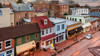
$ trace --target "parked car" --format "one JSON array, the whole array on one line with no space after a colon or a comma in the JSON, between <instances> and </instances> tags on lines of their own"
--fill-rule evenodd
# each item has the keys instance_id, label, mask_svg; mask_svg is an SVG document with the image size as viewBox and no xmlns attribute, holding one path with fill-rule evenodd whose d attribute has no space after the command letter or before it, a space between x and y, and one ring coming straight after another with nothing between
<instances>
[{"instance_id":1,"label":"parked car","mask_svg":"<svg viewBox=\"0 0 100 56\"><path fill-rule=\"evenodd\" d=\"M88 34L86 37L86 39L91 39L92 38L92 34Z\"/></svg>"}]
</instances>

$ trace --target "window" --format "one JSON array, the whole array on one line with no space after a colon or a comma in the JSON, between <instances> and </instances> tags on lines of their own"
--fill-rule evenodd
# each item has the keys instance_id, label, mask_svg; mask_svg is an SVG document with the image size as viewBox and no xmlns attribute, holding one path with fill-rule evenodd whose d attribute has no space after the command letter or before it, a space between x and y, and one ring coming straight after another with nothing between
<instances>
[{"instance_id":1,"label":"window","mask_svg":"<svg viewBox=\"0 0 100 56\"><path fill-rule=\"evenodd\" d=\"M57 26L57 31L61 30L60 29L60 25Z\"/></svg>"},{"instance_id":2,"label":"window","mask_svg":"<svg viewBox=\"0 0 100 56\"><path fill-rule=\"evenodd\" d=\"M62 24L62 29L64 29L64 24Z\"/></svg>"},{"instance_id":3,"label":"window","mask_svg":"<svg viewBox=\"0 0 100 56\"><path fill-rule=\"evenodd\" d=\"M11 40L6 40L5 43L5 48L7 48L11 47Z\"/></svg>"},{"instance_id":4,"label":"window","mask_svg":"<svg viewBox=\"0 0 100 56\"><path fill-rule=\"evenodd\" d=\"M80 18L80 23L82 21Z\"/></svg>"},{"instance_id":5,"label":"window","mask_svg":"<svg viewBox=\"0 0 100 56\"><path fill-rule=\"evenodd\" d=\"M37 40L38 36L38 33L35 33L35 37Z\"/></svg>"},{"instance_id":6,"label":"window","mask_svg":"<svg viewBox=\"0 0 100 56\"><path fill-rule=\"evenodd\" d=\"M48 40L47 42L46 40L46 46L52 44L52 40Z\"/></svg>"},{"instance_id":7,"label":"window","mask_svg":"<svg viewBox=\"0 0 100 56\"><path fill-rule=\"evenodd\" d=\"M50 42L48 41L46 41L46 46L50 44Z\"/></svg>"},{"instance_id":8,"label":"window","mask_svg":"<svg viewBox=\"0 0 100 56\"><path fill-rule=\"evenodd\" d=\"M44 20L44 25L48 24L47 23L47 19Z\"/></svg>"},{"instance_id":9,"label":"window","mask_svg":"<svg viewBox=\"0 0 100 56\"><path fill-rule=\"evenodd\" d=\"M46 29L46 34L48 34L48 29Z\"/></svg>"},{"instance_id":10,"label":"window","mask_svg":"<svg viewBox=\"0 0 100 56\"><path fill-rule=\"evenodd\" d=\"M70 19L71 21L71 18Z\"/></svg>"},{"instance_id":11,"label":"window","mask_svg":"<svg viewBox=\"0 0 100 56\"><path fill-rule=\"evenodd\" d=\"M76 17L75 20L76 21L77 21Z\"/></svg>"},{"instance_id":12,"label":"window","mask_svg":"<svg viewBox=\"0 0 100 56\"><path fill-rule=\"evenodd\" d=\"M18 38L17 40L17 44L21 44L21 38Z\"/></svg>"},{"instance_id":13,"label":"window","mask_svg":"<svg viewBox=\"0 0 100 56\"><path fill-rule=\"evenodd\" d=\"M30 41L30 36L26 36L26 42L29 41Z\"/></svg>"},{"instance_id":14,"label":"window","mask_svg":"<svg viewBox=\"0 0 100 56\"><path fill-rule=\"evenodd\" d=\"M18 25L18 22L16 22L16 25Z\"/></svg>"},{"instance_id":15,"label":"window","mask_svg":"<svg viewBox=\"0 0 100 56\"><path fill-rule=\"evenodd\" d=\"M44 42L41 44L44 45Z\"/></svg>"},{"instance_id":16,"label":"window","mask_svg":"<svg viewBox=\"0 0 100 56\"><path fill-rule=\"evenodd\" d=\"M0 42L0 50L2 50L2 42Z\"/></svg>"},{"instance_id":17,"label":"window","mask_svg":"<svg viewBox=\"0 0 100 56\"><path fill-rule=\"evenodd\" d=\"M11 56L11 55L13 51L11 50L9 50L6 52L7 56Z\"/></svg>"},{"instance_id":18,"label":"window","mask_svg":"<svg viewBox=\"0 0 100 56\"><path fill-rule=\"evenodd\" d=\"M52 28L50 28L50 34L52 32Z\"/></svg>"},{"instance_id":19,"label":"window","mask_svg":"<svg viewBox=\"0 0 100 56\"><path fill-rule=\"evenodd\" d=\"M2 15L2 10L0 10L0 15Z\"/></svg>"},{"instance_id":20,"label":"window","mask_svg":"<svg viewBox=\"0 0 100 56\"><path fill-rule=\"evenodd\" d=\"M42 35L44 35L44 30L42 30Z\"/></svg>"},{"instance_id":21,"label":"window","mask_svg":"<svg viewBox=\"0 0 100 56\"><path fill-rule=\"evenodd\" d=\"M68 20L68 17L67 18Z\"/></svg>"},{"instance_id":22,"label":"window","mask_svg":"<svg viewBox=\"0 0 100 56\"><path fill-rule=\"evenodd\" d=\"M71 19L74 21L74 18Z\"/></svg>"}]
</instances>

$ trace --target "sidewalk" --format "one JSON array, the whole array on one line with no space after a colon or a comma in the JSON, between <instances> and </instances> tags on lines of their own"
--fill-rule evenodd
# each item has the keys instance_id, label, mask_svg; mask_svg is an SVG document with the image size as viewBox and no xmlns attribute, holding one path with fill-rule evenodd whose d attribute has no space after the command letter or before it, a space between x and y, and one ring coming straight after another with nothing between
<instances>
[{"instance_id":1,"label":"sidewalk","mask_svg":"<svg viewBox=\"0 0 100 56\"><path fill-rule=\"evenodd\" d=\"M54 45L56 48L57 46L57 52L55 53L50 51L52 50L48 49L47 50L45 53L43 50L38 50L33 54L36 56L54 56L58 53L63 51L70 47L72 47L70 46L82 40L87 34L91 34L95 32L96 32L97 29L98 31L99 27L98 28L97 26L96 31L95 29L93 29L87 32L81 34L77 36L77 41L74 41L73 38L68 40L66 40L60 43Z\"/></svg>"}]
</instances>

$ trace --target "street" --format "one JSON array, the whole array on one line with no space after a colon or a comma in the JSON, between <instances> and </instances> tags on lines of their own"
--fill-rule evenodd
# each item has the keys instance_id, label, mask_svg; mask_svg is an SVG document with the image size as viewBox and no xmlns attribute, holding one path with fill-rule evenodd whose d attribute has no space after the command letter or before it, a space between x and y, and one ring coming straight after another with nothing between
<instances>
[{"instance_id":1,"label":"street","mask_svg":"<svg viewBox=\"0 0 100 56\"><path fill-rule=\"evenodd\" d=\"M62 52L56 55L59 56L95 56L93 54L89 52L88 48L91 47L100 46L100 34L99 36L100 32L99 30L98 32L97 32L93 34L93 38L89 40L85 39L75 44L69 48Z\"/></svg>"}]
</instances>

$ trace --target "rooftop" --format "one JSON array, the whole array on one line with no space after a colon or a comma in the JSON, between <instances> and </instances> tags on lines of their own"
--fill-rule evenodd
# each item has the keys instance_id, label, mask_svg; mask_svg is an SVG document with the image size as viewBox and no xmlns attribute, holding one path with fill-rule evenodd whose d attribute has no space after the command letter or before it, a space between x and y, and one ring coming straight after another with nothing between
<instances>
[{"instance_id":1,"label":"rooftop","mask_svg":"<svg viewBox=\"0 0 100 56\"><path fill-rule=\"evenodd\" d=\"M77 23L79 23L74 21L73 21L61 18L55 18L57 19L53 18L49 18L51 22L52 21L54 23L66 22L66 25L71 25Z\"/></svg>"},{"instance_id":2,"label":"rooftop","mask_svg":"<svg viewBox=\"0 0 100 56\"><path fill-rule=\"evenodd\" d=\"M0 41L11 39L22 36L35 33L38 32L40 32L40 30L38 26L38 24L24 24L26 25L14 26L8 27L0 28Z\"/></svg>"},{"instance_id":3,"label":"rooftop","mask_svg":"<svg viewBox=\"0 0 100 56\"><path fill-rule=\"evenodd\" d=\"M93 21L98 20L100 18L90 17L90 22Z\"/></svg>"},{"instance_id":4,"label":"rooftop","mask_svg":"<svg viewBox=\"0 0 100 56\"><path fill-rule=\"evenodd\" d=\"M28 4L23 4L19 3L21 4L11 3L12 7L14 11L33 11L34 10L32 6L31 5L27 3Z\"/></svg>"},{"instance_id":5,"label":"rooftop","mask_svg":"<svg viewBox=\"0 0 100 56\"><path fill-rule=\"evenodd\" d=\"M89 15L65 15L68 16L78 17L82 17L91 16Z\"/></svg>"}]
</instances>

